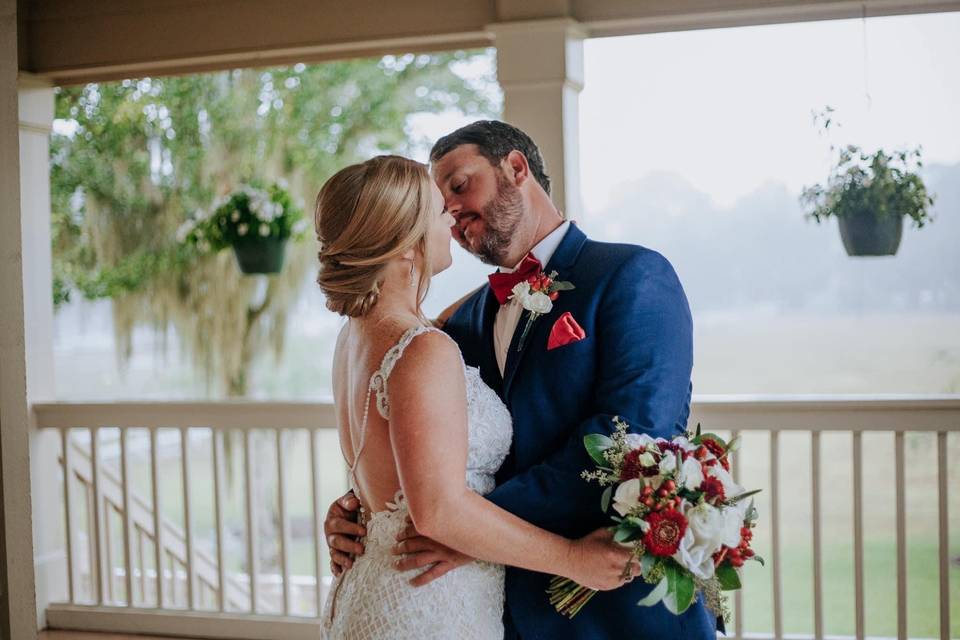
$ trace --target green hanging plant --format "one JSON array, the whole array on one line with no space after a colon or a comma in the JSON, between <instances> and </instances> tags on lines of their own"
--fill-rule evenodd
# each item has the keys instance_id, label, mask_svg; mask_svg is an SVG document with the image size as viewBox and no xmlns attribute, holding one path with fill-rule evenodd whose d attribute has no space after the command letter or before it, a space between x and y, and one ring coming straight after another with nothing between
<instances>
[{"instance_id":1,"label":"green hanging plant","mask_svg":"<svg viewBox=\"0 0 960 640\"><path fill-rule=\"evenodd\" d=\"M233 248L243 273L277 273L282 268L285 244L289 238L300 239L305 235L307 224L301 209L294 204L291 195L284 185L278 182L264 189L252 184L245 184L228 196L215 202L209 211L199 210L177 230L177 241L192 247L201 254L215 253L229 247Z\"/></svg>"},{"instance_id":2,"label":"green hanging plant","mask_svg":"<svg viewBox=\"0 0 960 640\"><path fill-rule=\"evenodd\" d=\"M848 145L838 150L837 159L826 183L804 188L800 198L802 204L808 208L807 217L821 223L832 217L838 218L842 239L849 255L894 255L899 246L904 218L912 220L916 228L921 228L933 220L928 209L934 204L935 196L929 193L919 173L922 167L921 148L896 151L889 155L882 148L871 154L854 145ZM825 111L814 116L815 123L819 123L824 134L828 133L833 122L831 114L834 110L827 106Z\"/></svg>"}]
</instances>

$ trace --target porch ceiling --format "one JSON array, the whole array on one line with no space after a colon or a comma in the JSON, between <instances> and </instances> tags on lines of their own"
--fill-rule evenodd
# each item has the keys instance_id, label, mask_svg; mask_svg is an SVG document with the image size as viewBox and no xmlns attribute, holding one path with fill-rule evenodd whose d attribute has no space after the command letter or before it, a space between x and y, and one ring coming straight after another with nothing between
<instances>
[{"instance_id":1,"label":"porch ceiling","mask_svg":"<svg viewBox=\"0 0 960 640\"><path fill-rule=\"evenodd\" d=\"M597 37L663 31L827 19L899 14L960 10L960 0L458 0L449 4L430 0L287 0L272 2L253 0L18 0L19 68L63 85L147 74L166 74L414 51L465 48L494 44L489 24L549 19L571 19L580 23L588 35Z\"/></svg>"}]
</instances>

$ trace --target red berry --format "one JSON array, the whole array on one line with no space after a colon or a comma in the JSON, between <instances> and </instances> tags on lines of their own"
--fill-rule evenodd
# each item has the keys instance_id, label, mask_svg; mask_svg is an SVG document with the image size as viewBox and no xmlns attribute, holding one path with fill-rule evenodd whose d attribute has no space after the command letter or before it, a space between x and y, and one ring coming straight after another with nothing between
<instances>
[{"instance_id":1,"label":"red berry","mask_svg":"<svg viewBox=\"0 0 960 640\"><path fill-rule=\"evenodd\" d=\"M651 508L654 506L654 501L652 497L646 497L642 502L646 507Z\"/></svg>"},{"instance_id":2,"label":"red berry","mask_svg":"<svg viewBox=\"0 0 960 640\"><path fill-rule=\"evenodd\" d=\"M669 492L673 492L676 488L676 484L673 480L669 480L669 479L664 482L663 487Z\"/></svg>"},{"instance_id":3,"label":"red berry","mask_svg":"<svg viewBox=\"0 0 960 640\"><path fill-rule=\"evenodd\" d=\"M666 488L662 487L657 491L657 496L661 498L666 498L669 493Z\"/></svg>"}]
</instances>

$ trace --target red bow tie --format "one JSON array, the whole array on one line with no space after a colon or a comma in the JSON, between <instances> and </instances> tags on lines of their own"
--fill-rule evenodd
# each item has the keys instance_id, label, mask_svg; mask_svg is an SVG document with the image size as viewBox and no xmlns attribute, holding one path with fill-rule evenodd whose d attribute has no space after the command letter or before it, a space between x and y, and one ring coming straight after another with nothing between
<instances>
[{"instance_id":1,"label":"red bow tie","mask_svg":"<svg viewBox=\"0 0 960 640\"><path fill-rule=\"evenodd\" d=\"M517 268L512 272L496 272L488 276L489 281L492 291L501 305L505 304L512 293L512 289L519 283L525 281L532 276L536 275L542 271L542 266L540 262L532 253L528 253Z\"/></svg>"}]
</instances>

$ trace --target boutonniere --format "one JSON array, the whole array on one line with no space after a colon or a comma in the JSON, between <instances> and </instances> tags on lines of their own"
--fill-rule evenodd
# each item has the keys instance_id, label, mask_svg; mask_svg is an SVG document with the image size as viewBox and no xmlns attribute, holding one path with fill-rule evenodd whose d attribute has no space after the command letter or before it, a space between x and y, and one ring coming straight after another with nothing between
<instances>
[{"instance_id":1,"label":"boutonniere","mask_svg":"<svg viewBox=\"0 0 960 640\"><path fill-rule=\"evenodd\" d=\"M521 351L531 327L539 316L549 313L552 309L553 303L559 296L559 292L576 288L571 282L554 280L558 274L555 270L547 275L541 271L526 280L519 283L513 287L510 299L517 299L529 313L516 350Z\"/></svg>"}]
</instances>

